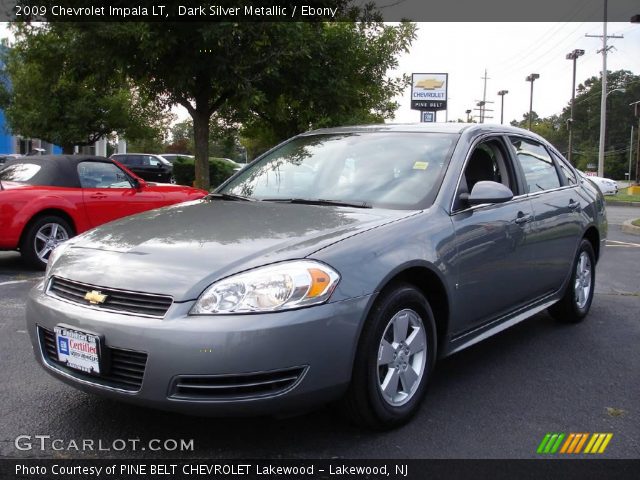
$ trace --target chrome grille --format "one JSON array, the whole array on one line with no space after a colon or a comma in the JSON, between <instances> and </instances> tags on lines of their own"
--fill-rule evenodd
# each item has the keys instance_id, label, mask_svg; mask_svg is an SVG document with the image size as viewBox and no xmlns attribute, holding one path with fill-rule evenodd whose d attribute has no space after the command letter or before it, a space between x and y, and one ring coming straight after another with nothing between
<instances>
[{"instance_id":1,"label":"chrome grille","mask_svg":"<svg viewBox=\"0 0 640 480\"><path fill-rule=\"evenodd\" d=\"M90 285L54 276L49 283L48 294L70 301L77 304L93 308L161 318L165 315L172 303L172 298L168 296L128 291ZM91 304L84 296L91 291L97 291L106 296L105 303Z\"/></svg>"},{"instance_id":2,"label":"chrome grille","mask_svg":"<svg viewBox=\"0 0 640 480\"><path fill-rule=\"evenodd\" d=\"M171 398L188 399L217 400L225 400L244 399L277 395L293 388L302 378L306 371L306 367L297 367L287 369L265 372L229 375L204 376L190 375L179 376L174 380L171 391Z\"/></svg>"},{"instance_id":3,"label":"chrome grille","mask_svg":"<svg viewBox=\"0 0 640 480\"><path fill-rule=\"evenodd\" d=\"M42 327L38 327L42 352L48 364L59 370L78 378L103 385L130 391L138 391L141 387L146 365L147 353L108 347L103 347L101 353L105 358L105 371L99 375L90 375L80 371L66 367L64 363L58 360L55 337L55 333L51 330Z\"/></svg>"}]
</instances>

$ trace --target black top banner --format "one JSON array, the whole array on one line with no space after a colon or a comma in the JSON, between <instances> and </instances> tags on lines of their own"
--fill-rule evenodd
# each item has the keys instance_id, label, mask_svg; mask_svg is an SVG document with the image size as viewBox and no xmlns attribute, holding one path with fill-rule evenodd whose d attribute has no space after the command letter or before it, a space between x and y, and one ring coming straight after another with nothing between
<instances>
[{"instance_id":1,"label":"black top banner","mask_svg":"<svg viewBox=\"0 0 640 480\"><path fill-rule=\"evenodd\" d=\"M305 0L301 1L273 0L183 0L179 1L165 0L147 1L141 0L0 0L0 21L159 21L253 22L316 21L351 21L364 18L393 22L408 20L419 22L502 22L506 21L533 22L551 21L563 22L604 21L604 0L537 0L533 2L529 0ZM636 0L608 0L607 21L628 22L640 13L640 3Z\"/></svg>"}]
</instances>

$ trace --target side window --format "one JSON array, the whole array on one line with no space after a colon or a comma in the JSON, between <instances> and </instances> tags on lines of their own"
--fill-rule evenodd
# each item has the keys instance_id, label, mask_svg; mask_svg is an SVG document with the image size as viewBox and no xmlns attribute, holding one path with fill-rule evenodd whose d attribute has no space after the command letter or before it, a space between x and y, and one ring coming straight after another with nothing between
<instances>
[{"instance_id":1,"label":"side window","mask_svg":"<svg viewBox=\"0 0 640 480\"><path fill-rule=\"evenodd\" d=\"M525 177L527 189L527 193L532 193L557 188L561 186L560 179L554 163L545 147L534 141L518 137L511 137L511 142L515 150L517 159L521 166Z\"/></svg>"},{"instance_id":2,"label":"side window","mask_svg":"<svg viewBox=\"0 0 640 480\"><path fill-rule=\"evenodd\" d=\"M161 163L162 162L158 159L154 157L150 156L145 156L145 160L144 164L149 166L156 167L160 165Z\"/></svg>"},{"instance_id":3,"label":"side window","mask_svg":"<svg viewBox=\"0 0 640 480\"><path fill-rule=\"evenodd\" d=\"M552 153L561 172L561 174L566 180L567 185L577 185L578 181L576 175L576 174L563 158L559 158L553 151Z\"/></svg>"},{"instance_id":4,"label":"side window","mask_svg":"<svg viewBox=\"0 0 640 480\"><path fill-rule=\"evenodd\" d=\"M126 155L123 159L123 164L129 166L140 166L142 163L142 156L138 155Z\"/></svg>"},{"instance_id":5,"label":"side window","mask_svg":"<svg viewBox=\"0 0 640 480\"><path fill-rule=\"evenodd\" d=\"M79 163L77 169L81 187L84 188L132 188L127 175L114 164L110 163L100 162L85 161Z\"/></svg>"},{"instance_id":6,"label":"side window","mask_svg":"<svg viewBox=\"0 0 640 480\"><path fill-rule=\"evenodd\" d=\"M503 141L492 139L481 143L474 148L467 162L462 176L454 205L454 210L464 208L469 205L460 200L460 194L470 194L475 184L481 181L492 181L503 184L517 194L513 171L511 163L508 159Z\"/></svg>"}]
</instances>

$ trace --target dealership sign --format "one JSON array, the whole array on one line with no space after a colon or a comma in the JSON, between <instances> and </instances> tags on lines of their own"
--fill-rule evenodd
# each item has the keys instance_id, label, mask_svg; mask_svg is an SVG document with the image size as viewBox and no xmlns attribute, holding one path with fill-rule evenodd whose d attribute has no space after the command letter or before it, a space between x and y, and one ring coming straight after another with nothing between
<instances>
[{"instance_id":1,"label":"dealership sign","mask_svg":"<svg viewBox=\"0 0 640 480\"><path fill-rule=\"evenodd\" d=\"M427 111L447 110L447 98L448 74L444 73L412 73L411 100L411 109Z\"/></svg>"}]
</instances>

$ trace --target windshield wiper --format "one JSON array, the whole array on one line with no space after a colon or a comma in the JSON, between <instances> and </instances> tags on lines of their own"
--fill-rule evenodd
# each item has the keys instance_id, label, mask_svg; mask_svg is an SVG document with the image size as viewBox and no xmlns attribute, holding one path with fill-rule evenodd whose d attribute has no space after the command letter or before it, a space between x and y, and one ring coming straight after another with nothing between
<instances>
[{"instance_id":1,"label":"windshield wiper","mask_svg":"<svg viewBox=\"0 0 640 480\"><path fill-rule=\"evenodd\" d=\"M292 198L273 198L269 199L262 199L262 201L283 202L295 204L316 205L343 206L347 207L364 208L372 208L372 205L369 203L364 201L358 202L349 202L340 200L318 199Z\"/></svg>"},{"instance_id":2,"label":"windshield wiper","mask_svg":"<svg viewBox=\"0 0 640 480\"><path fill-rule=\"evenodd\" d=\"M221 200L240 201L255 201L257 200L249 197L226 193L209 193L204 199L217 199Z\"/></svg>"}]
</instances>

